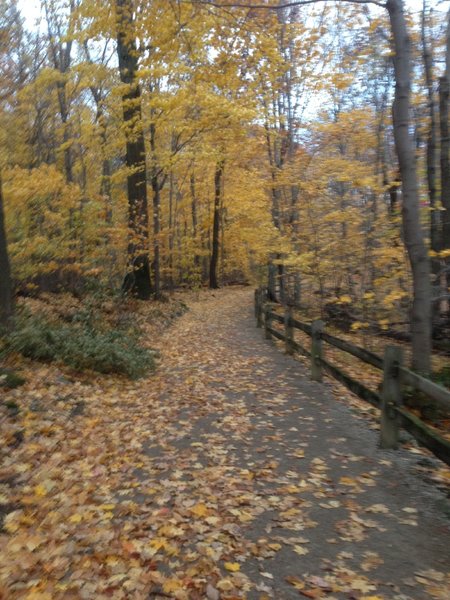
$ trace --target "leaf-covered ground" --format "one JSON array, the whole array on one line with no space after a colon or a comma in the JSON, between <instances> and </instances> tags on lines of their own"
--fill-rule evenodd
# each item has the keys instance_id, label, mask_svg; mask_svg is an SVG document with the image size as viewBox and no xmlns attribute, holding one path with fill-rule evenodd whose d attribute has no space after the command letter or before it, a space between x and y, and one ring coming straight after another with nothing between
<instances>
[{"instance_id":1,"label":"leaf-covered ground","mask_svg":"<svg viewBox=\"0 0 450 600\"><path fill-rule=\"evenodd\" d=\"M36 365L32 384L9 393L12 398L20 396L22 439L17 439L17 423L3 426L0 505L5 515L0 541L0 598L37 600L68 599L265 599L316 598L366 600L448 599L449 575L448 525L443 495L416 475L416 457L405 451L389 452L377 450L377 434L332 397L329 387L311 382L304 367L267 342L254 325L250 290L232 290L205 294L158 341L162 359L156 373L135 383L112 377L90 377L74 383L52 366Z\"/></svg>"}]
</instances>

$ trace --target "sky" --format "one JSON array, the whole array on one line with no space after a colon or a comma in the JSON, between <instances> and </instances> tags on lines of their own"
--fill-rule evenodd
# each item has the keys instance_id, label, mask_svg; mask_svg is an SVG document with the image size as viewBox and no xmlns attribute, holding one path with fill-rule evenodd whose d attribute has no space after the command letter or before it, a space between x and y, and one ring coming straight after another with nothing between
<instances>
[{"instance_id":1,"label":"sky","mask_svg":"<svg viewBox=\"0 0 450 600\"><path fill-rule=\"evenodd\" d=\"M19 0L18 3L28 28L33 28L40 14L40 0ZM423 4L423 0L405 0L406 4L415 11L421 10ZM440 6L442 10L447 2L444 0L428 0L428 5L433 6Z\"/></svg>"}]
</instances>

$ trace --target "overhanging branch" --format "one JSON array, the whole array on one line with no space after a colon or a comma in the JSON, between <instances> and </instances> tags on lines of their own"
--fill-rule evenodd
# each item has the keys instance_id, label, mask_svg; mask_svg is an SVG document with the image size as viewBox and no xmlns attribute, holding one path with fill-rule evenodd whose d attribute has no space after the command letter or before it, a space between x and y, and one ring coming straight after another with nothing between
<instances>
[{"instance_id":1,"label":"overhanging branch","mask_svg":"<svg viewBox=\"0 0 450 600\"><path fill-rule=\"evenodd\" d=\"M192 4L199 4L223 9L232 8L242 8L268 10L280 10L288 8L308 5L327 1L329 0L295 0L287 2L281 2L277 4L253 4L242 2L218 2L214 0L181 0L182 2ZM386 9L386 2L380 2L376 0L341 0L341 1L354 4L372 4Z\"/></svg>"}]
</instances>

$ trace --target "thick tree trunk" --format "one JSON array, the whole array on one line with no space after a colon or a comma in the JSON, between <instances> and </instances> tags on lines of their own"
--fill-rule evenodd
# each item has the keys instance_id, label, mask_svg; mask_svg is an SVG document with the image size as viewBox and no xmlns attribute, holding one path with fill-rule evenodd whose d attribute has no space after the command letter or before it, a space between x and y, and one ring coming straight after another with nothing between
<instances>
[{"instance_id":1,"label":"thick tree trunk","mask_svg":"<svg viewBox=\"0 0 450 600\"><path fill-rule=\"evenodd\" d=\"M223 161L219 161L216 166L214 184L215 182L214 191L215 189L214 198L213 225L212 236L212 248L209 273L209 287L212 289L218 289L217 268L219 255L220 221L220 213L223 169Z\"/></svg>"},{"instance_id":2,"label":"thick tree trunk","mask_svg":"<svg viewBox=\"0 0 450 600\"><path fill-rule=\"evenodd\" d=\"M413 281L413 299L411 319L412 353L413 368L425 374L430 372L431 344L431 320L430 263L420 222L419 199L414 144L410 134L410 93L411 81L410 38L407 32L402 0L388 0L386 5L389 15L392 31L394 46L395 96L393 110L394 136L402 183L402 215L404 239L411 265Z\"/></svg>"},{"instance_id":3,"label":"thick tree trunk","mask_svg":"<svg viewBox=\"0 0 450 600\"><path fill-rule=\"evenodd\" d=\"M12 319L14 311L14 305L12 284L9 259L7 245L6 233L4 219L3 198L1 172L0 174L0 329L9 329L12 325Z\"/></svg>"},{"instance_id":4,"label":"thick tree trunk","mask_svg":"<svg viewBox=\"0 0 450 600\"><path fill-rule=\"evenodd\" d=\"M122 99L126 141L126 164L129 171L127 179L128 205L128 217L130 232L130 238L128 246L128 255L129 271L124 279L123 289L142 299L149 299L151 294L149 259L149 245L147 191L146 152L142 125L141 104L141 92L140 87L136 80L138 65L136 44L132 32L133 23L132 14L132 4L130 0L115 0L117 32L117 48L120 76L121 82L127 86Z\"/></svg>"}]
</instances>

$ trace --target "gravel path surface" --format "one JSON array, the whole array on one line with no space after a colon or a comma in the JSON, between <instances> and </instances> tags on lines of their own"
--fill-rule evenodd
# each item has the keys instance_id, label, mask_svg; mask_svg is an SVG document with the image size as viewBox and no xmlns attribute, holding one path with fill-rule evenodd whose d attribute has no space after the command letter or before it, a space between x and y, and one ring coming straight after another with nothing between
<instances>
[{"instance_id":1,"label":"gravel path surface","mask_svg":"<svg viewBox=\"0 0 450 600\"><path fill-rule=\"evenodd\" d=\"M227 558L239 565L239 572L248 576L253 586L245 597L287 599L300 597L425 599L432 598L450 598L449 580L444 577L450 563L448 522L443 511L445 500L440 492L419 478L415 471L418 457L405 451L382 451L377 447L378 435L344 405L333 398L329 386L311 382L304 366L284 354L256 328L252 312L251 292L246 291L224 291L195 305L176 328L176 360L165 362L170 389L166 400L170 405L187 396L187 407L180 412L182 434L165 449L165 457L173 462L176 470L185 470L192 462L192 449L196 466L188 478L195 496L205 484L204 503L208 503L210 477L214 481L212 493L215 497L219 486L219 513L227 512L237 518L228 530L236 536L235 555ZM224 479L215 480L215 467Z\"/></svg>"}]
</instances>

